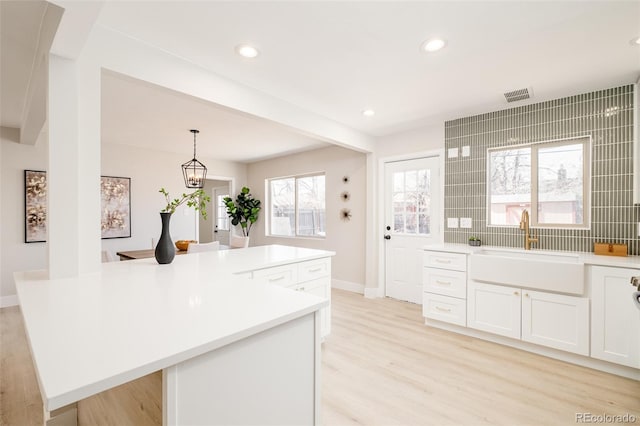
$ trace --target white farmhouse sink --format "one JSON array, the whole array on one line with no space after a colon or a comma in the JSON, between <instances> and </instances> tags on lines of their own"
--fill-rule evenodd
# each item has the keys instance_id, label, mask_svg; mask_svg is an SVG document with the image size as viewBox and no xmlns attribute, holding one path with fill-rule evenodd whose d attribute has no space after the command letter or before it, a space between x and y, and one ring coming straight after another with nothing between
<instances>
[{"instance_id":1,"label":"white farmhouse sink","mask_svg":"<svg viewBox=\"0 0 640 426\"><path fill-rule=\"evenodd\" d=\"M472 280L549 291L581 295L584 293L584 265L578 254L569 253L530 251L510 249L500 249L484 248L470 255L469 262L469 273Z\"/></svg>"}]
</instances>

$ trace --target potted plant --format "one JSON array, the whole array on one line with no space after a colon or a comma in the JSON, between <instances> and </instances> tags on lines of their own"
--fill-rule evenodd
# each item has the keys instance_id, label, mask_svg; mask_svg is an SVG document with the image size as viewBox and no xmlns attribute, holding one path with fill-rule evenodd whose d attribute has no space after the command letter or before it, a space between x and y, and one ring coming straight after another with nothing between
<instances>
[{"instance_id":1,"label":"potted plant","mask_svg":"<svg viewBox=\"0 0 640 426\"><path fill-rule=\"evenodd\" d=\"M166 205L160 212L162 223L162 229L161 236L155 248L155 257L158 263L163 264L168 264L172 262L175 256L175 248L171 239L169 231L170 220L171 216L180 205L184 204L200 212L204 219L207 219L206 203L210 202L210 198L201 188L189 194L185 193L179 198L172 199L164 187L159 190L165 197Z\"/></svg>"},{"instance_id":2,"label":"potted plant","mask_svg":"<svg viewBox=\"0 0 640 426\"><path fill-rule=\"evenodd\" d=\"M229 197L225 197L223 201L224 201L229 218L234 226L240 225L243 237L248 238L249 236L251 227L258 219L258 215L261 209L261 201L253 198L248 187L243 187L241 191L237 196L235 202Z\"/></svg>"},{"instance_id":3,"label":"potted plant","mask_svg":"<svg viewBox=\"0 0 640 426\"><path fill-rule=\"evenodd\" d=\"M470 246L480 246L481 244L481 240L478 238L474 236L470 236L468 240Z\"/></svg>"}]
</instances>

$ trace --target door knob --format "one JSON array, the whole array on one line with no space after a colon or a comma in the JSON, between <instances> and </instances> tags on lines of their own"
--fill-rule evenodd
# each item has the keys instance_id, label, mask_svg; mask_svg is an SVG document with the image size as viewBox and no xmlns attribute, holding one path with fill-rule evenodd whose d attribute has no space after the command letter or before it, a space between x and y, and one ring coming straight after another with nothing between
<instances>
[{"instance_id":1,"label":"door knob","mask_svg":"<svg viewBox=\"0 0 640 426\"><path fill-rule=\"evenodd\" d=\"M391 239L391 236L389 235L384 235L384 239L389 240Z\"/></svg>"}]
</instances>

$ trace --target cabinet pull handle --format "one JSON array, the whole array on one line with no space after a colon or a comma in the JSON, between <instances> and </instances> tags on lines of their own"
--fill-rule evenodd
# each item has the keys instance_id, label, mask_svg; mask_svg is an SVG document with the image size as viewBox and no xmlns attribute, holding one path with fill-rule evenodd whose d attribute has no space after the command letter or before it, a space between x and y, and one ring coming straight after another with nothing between
<instances>
[{"instance_id":1,"label":"cabinet pull handle","mask_svg":"<svg viewBox=\"0 0 640 426\"><path fill-rule=\"evenodd\" d=\"M450 286L451 284L451 282L447 282L438 280L436 280L436 283L439 285L446 286Z\"/></svg>"},{"instance_id":2,"label":"cabinet pull handle","mask_svg":"<svg viewBox=\"0 0 640 426\"><path fill-rule=\"evenodd\" d=\"M451 262L451 260L449 259L443 259L437 258L434 260L438 263L446 264L450 264Z\"/></svg>"},{"instance_id":3,"label":"cabinet pull handle","mask_svg":"<svg viewBox=\"0 0 640 426\"><path fill-rule=\"evenodd\" d=\"M319 272L323 269L320 267L318 268L310 269L309 272L312 273Z\"/></svg>"},{"instance_id":4,"label":"cabinet pull handle","mask_svg":"<svg viewBox=\"0 0 640 426\"><path fill-rule=\"evenodd\" d=\"M451 309L449 308L444 308L437 306L435 306L436 310L438 310L444 312L451 312Z\"/></svg>"},{"instance_id":5,"label":"cabinet pull handle","mask_svg":"<svg viewBox=\"0 0 640 426\"><path fill-rule=\"evenodd\" d=\"M525 297L529 298L530 297L528 293L525 293Z\"/></svg>"},{"instance_id":6,"label":"cabinet pull handle","mask_svg":"<svg viewBox=\"0 0 640 426\"><path fill-rule=\"evenodd\" d=\"M513 294L517 296L521 294L517 291L513 291L515 292Z\"/></svg>"},{"instance_id":7,"label":"cabinet pull handle","mask_svg":"<svg viewBox=\"0 0 640 426\"><path fill-rule=\"evenodd\" d=\"M305 288L303 287L298 287L300 288L296 288L296 291L305 291Z\"/></svg>"},{"instance_id":8,"label":"cabinet pull handle","mask_svg":"<svg viewBox=\"0 0 640 426\"><path fill-rule=\"evenodd\" d=\"M269 278L268 281L271 282L279 281L285 279L285 276L283 275L280 276L275 278Z\"/></svg>"}]
</instances>

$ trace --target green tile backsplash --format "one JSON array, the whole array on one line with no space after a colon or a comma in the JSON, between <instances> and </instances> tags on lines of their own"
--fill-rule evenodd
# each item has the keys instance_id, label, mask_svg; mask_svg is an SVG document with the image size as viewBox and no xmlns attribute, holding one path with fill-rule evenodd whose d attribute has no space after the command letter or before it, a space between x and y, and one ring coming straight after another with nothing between
<instances>
[{"instance_id":1,"label":"green tile backsplash","mask_svg":"<svg viewBox=\"0 0 640 426\"><path fill-rule=\"evenodd\" d=\"M541 242L533 248L556 250L593 251L593 242L627 243L629 247L629 254L640 254L640 240L636 223L640 220L640 206L633 206L633 85L619 87L450 121L445 123L445 153L451 148L471 147L470 157L445 158L445 218L472 217L473 228L445 228L445 242L466 243L470 235L474 235L490 246L523 247L523 231L513 227L487 227L486 183L487 149L591 135L592 139L591 178L591 229L535 229Z\"/></svg>"}]
</instances>

